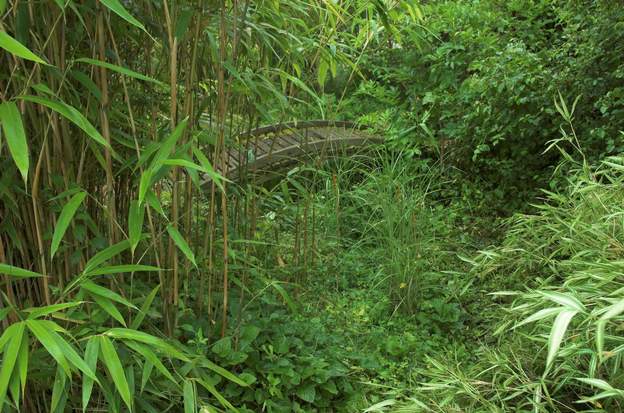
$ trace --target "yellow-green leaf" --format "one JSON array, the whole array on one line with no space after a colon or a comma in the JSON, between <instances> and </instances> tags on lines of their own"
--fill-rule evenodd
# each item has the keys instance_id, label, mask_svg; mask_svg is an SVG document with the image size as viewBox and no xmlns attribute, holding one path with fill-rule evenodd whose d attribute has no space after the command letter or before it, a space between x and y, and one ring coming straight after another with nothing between
<instances>
[{"instance_id":1,"label":"yellow-green leaf","mask_svg":"<svg viewBox=\"0 0 624 413\"><path fill-rule=\"evenodd\" d=\"M43 275L39 273L34 272L17 267L12 266L7 264L0 263L0 274L4 274L20 278L42 277Z\"/></svg>"},{"instance_id":2,"label":"yellow-green leaf","mask_svg":"<svg viewBox=\"0 0 624 413\"><path fill-rule=\"evenodd\" d=\"M43 64L48 65L45 61L31 51L25 46L5 32L6 31L0 30L0 47L12 54L21 58Z\"/></svg>"}]
</instances>

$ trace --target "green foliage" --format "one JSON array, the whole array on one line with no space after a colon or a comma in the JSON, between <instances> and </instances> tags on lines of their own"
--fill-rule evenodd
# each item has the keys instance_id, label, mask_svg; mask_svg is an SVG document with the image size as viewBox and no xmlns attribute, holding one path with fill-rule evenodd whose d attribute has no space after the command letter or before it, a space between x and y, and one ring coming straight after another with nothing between
<instances>
[{"instance_id":1,"label":"green foliage","mask_svg":"<svg viewBox=\"0 0 624 413\"><path fill-rule=\"evenodd\" d=\"M487 307L487 318L493 326L490 334L497 336L498 343L477 350L476 356L479 360L460 373L461 366L441 361L432 362L432 369L423 372L428 382L417 390L416 399L440 407L458 406L473 411L517 408L534 411L618 411L621 407L622 376L619 372L621 335L616 324L623 311L619 294L621 281L620 250L623 235L621 223L623 191L623 161L621 157L611 157L591 170L581 164L564 191L547 193L547 200L533 215L518 215L510 220L506 237L500 246L480 253L475 259L471 273L482 283L509 289L496 294L498 303ZM517 291L519 285L528 286L526 290Z\"/></svg>"},{"instance_id":2,"label":"green foliage","mask_svg":"<svg viewBox=\"0 0 624 413\"><path fill-rule=\"evenodd\" d=\"M366 80L351 88L352 94L340 105L341 115L357 115L361 121L389 134L389 144L401 151L416 155L424 151L453 164L465 172L460 177L487 192L487 198L473 191L463 193L485 213L502 211L508 214L526 207L525 201L535 196L537 190L545 185L559 160L556 153L543 154L549 141L559 136L559 119L551 102L560 92L568 102L580 95L576 111L578 120L575 124L584 151L592 160L623 150L618 134L624 126L622 91L622 30L613 29L624 25L622 9L609 1L587 2L516 1L504 2L489 0L476 3L469 1L448 1L431 3L423 7L425 25L407 24L400 26L401 37L391 47L374 48L364 58L362 65Z\"/></svg>"}]
</instances>

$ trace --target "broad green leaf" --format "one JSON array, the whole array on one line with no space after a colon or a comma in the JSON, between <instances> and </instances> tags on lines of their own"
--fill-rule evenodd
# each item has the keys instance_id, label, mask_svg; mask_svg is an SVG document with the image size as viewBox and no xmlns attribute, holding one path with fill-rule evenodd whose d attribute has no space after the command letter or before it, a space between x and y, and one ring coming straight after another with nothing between
<instances>
[{"instance_id":1,"label":"broad green leaf","mask_svg":"<svg viewBox=\"0 0 624 413\"><path fill-rule=\"evenodd\" d=\"M81 62L105 68L127 76L141 80L154 83L162 86L166 86L165 84L157 80L150 77L123 67L95 59L87 58L80 58L75 60L77 62Z\"/></svg>"},{"instance_id":2,"label":"broad green leaf","mask_svg":"<svg viewBox=\"0 0 624 413\"><path fill-rule=\"evenodd\" d=\"M130 203L128 219L128 232L131 250L132 254L134 254L136 248L141 238L142 231L144 219L145 206L140 204L138 201L134 200Z\"/></svg>"},{"instance_id":3,"label":"broad green leaf","mask_svg":"<svg viewBox=\"0 0 624 413\"><path fill-rule=\"evenodd\" d=\"M62 369L66 376L71 377L71 372L69 364L60 346L52 335L53 332L49 331L40 320L26 320L25 322L29 329L37 339L54 359L56 360L58 364Z\"/></svg>"},{"instance_id":4,"label":"broad green leaf","mask_svg":"<svg viewBox=\"0 0 624 413\"><path fill-rule=\"evenodd\" d=\"M85 362L92 371L96 371L97 366L97 362L99 350L99 341L97 336L92 336L87 342L85 353ZM83 412L85 412L90 400L92 392L94 381L92 378L85 374L83 374L82 396L82 400Z\"/></svg>"},{"instance_id":5,"label":"broad green leaf","mask_svg":"<svg viewBox=\"0 0 624 413\"><path fill-rule=\"evenodd\" d=\"M140 326L144 319L156 295L160 288L160 285L157 285L150 293L146 298L137 315L131 324L131 329L137 330Z\"/></svg>"},{"instance_id":6,"label":"broad green leaf","mask_svg":"<svg viewBox=\"0 0 624 413\"><path fill-rule=\"evenodd\" d=\"M73 107L61 101L54 101L47 98L36 96L21 96L20 99L45 106L53 110L69 120L77 126L96 142L112 151L112 149L109 144L94 126L89 121L86 117Z\"/></svg>"},{"instance_id":7,"label":"broad green leaf","mask_svg":"<svg viewBox=\"0 0 624 413\"><path fill-rule=\"evenodd\" d=\"M12 54L27 60L33 61L41 64L48 65L48 63L36 55L25 46L18 41L12 37L6 32L0 29L0 47Z\"/></svg>"},{"instance_id":8,"label":"broad green leaf","mask_svg":"<svg viewBox=\"0 0 624 413\"><path fill-rule=\"evenodd\" d=\"M142 23L132 16L123 6L118 0L100 0L102 4L103 4L113 12L131 24L139 28L147 33L147 31Z\"/></svg>"},{"instance_id":9,"label":"broad green leaf","mask_svg":"<svg viewBox=\"0 0 624 413\"><path fill-rule=\"evenodd\" d=\"M0 263L0 274L4 274L20 278L43 277L43 275L38 273L27 270L9 265Z\"/></svg>"},{"instance_id":10,"label":"broad green leaf","mask_svg":"<svg viewBox=\"0 0 624 413\"><path fill-rule=\"evenodd\" d=\"M117 293L116 293L109 289L96 284L88 280L86 280L81 283L81 287L92 294L94 294L108 299L122 304L131 308L137 308L130 302Z\"/></svg>"},{"instance_id":11,"label":"broad green leaf","mask_svg":"<svg viewBox=\"0 0 624 413\"><path fill-rule=\"evenodd\" d=\"M104 310L108 314L124 326L127 326L123 316L111 300L103 297L96 294L91 294L91 296L98 306Z\"/></svg>"},{"instance_id":12,"label":"broad green leaf","mask_svg":"<svg viewBox=\"0 0 624 413\"><path fill-rule=\"evenodd\" d=\"M130 411L132 411L132 402L130 390L124 371L124 368L121 362L113 344L107 336L99 336L101 353L102 357L101 359L104 363L114 383L117 390Z\"/></svg>"},{"instance_id":13,"label":"broad green leaf","mask_svg":"<svg viewBox=\"0 0 624 413\"><path fill-rule=\"evenodd\" d=\"M24 333L25 326L24 322L16 323L16 327L13 330L5 352L0 369L0 406L4 406L7 391L11 377L17 361Z\"/></svg>"},{"instance_id":14,"label":"broad green leaf","mask_svg":"<svg viewBox=\"0 0 624 413\"><path fill-rule=\"evenodd\" d=\"M17 106L14 102L6 102L0 105L0 119L9 150L14 161L25 183L27 182L28 171L29 167L29 151L21 115Z\"/></svg>"},{"instance_id":15,"label":"broad green leaf","mask_svg":"<svg viewBox=\"0 0 624 413\"><path fill-rule=\"evenodd\" d=\"M173 240L176 245L193 264L196 268L197 266L194 254L191 250L187 242L175 227L171 224L167 225L167 230L170 236Z\"/></svg>"},{"instance_id":16,"label":"broad green leaf","mask_svg":"<svg viewBox=\"0 0 624 413\"><path fill-rule=\"evenodd\" d=\"M568 326L571 320L578 311L574 310L565 309L558 314L553 324L548 342L548 353L546 365L546 373L552 364L556 356Z\"/></svg>"},{"instance_id":17,"label":"broad green leaf","mask_svg":"<svg viewBox=\"0 0 624 413\"><path fill-rule=\"evenodd\" d=\"M194 386L192 381L188 379L184 381L183 391L184 401L184 413L195 413L197 410L195 396L195 391Z\"/></svg>"},{"instance_id":18,"label":"broad green leaf","mask_svg":"<svg viewBox=\"0 0 624 413\"><path fill-rule=\"evenodd\" d=\"M77 210L82 203L87 194L84 192L79 192L73 196L67 204L63 208L57 222L53 235L51 245L51 259L53 258L67 229L69 226Z\"/></svg>"}]
</instances>

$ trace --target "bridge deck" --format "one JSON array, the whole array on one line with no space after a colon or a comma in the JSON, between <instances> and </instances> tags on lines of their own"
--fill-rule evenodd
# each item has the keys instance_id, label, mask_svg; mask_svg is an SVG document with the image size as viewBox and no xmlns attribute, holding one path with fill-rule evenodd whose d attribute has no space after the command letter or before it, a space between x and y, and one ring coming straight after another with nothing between
<instances>
[{"instance_id":1,"label":"bridge deck","mask_svg":"<svg viewBox=\"0 0 624 413\"><path fill-rule=\"evenodd\" d=\"M307 157L335 152L339 148L350 148L384 142L382 138L358 127L354 123L338 121L303 121L295 123L286 123L258 128L240 136L238 147L230 148L227 155L226 175L229 179L234 181L238 180L246 173L258 175L265 175L275 171L278 165L282 167L303 160Z\"/></svg>"}]
</instances>

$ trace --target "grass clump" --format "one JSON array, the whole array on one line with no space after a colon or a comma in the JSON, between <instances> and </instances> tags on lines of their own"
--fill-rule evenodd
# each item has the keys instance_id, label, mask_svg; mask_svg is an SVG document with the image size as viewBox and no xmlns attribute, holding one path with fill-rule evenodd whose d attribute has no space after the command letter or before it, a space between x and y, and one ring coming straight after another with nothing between
<instances>
[{"instance_id":1,"label":"grass clump","mask_svg":"<svg viewBox=\"0 0 624 413\"><path fill-rule=\"evenodd\" d=\"M404 407L411 411L431 410L436 411L525 411L548 412L595 411L619 411L622 407L622 337L620 325L624 306L622 299L622 248L624 240L624 228L622 223L624 194L623 157L610 157L593 168L579 165L562 191L546 192L546 201L532 214L517 215L510 219L506 236L500 245L481 252L475 258L470 272L481 285L506 289L493 294L494 302L482 308L490 326L472 360L457 362L443 358L430 359L428 367L418 372L424 376L412 401Z\"/></svg>"}]
</instances>

